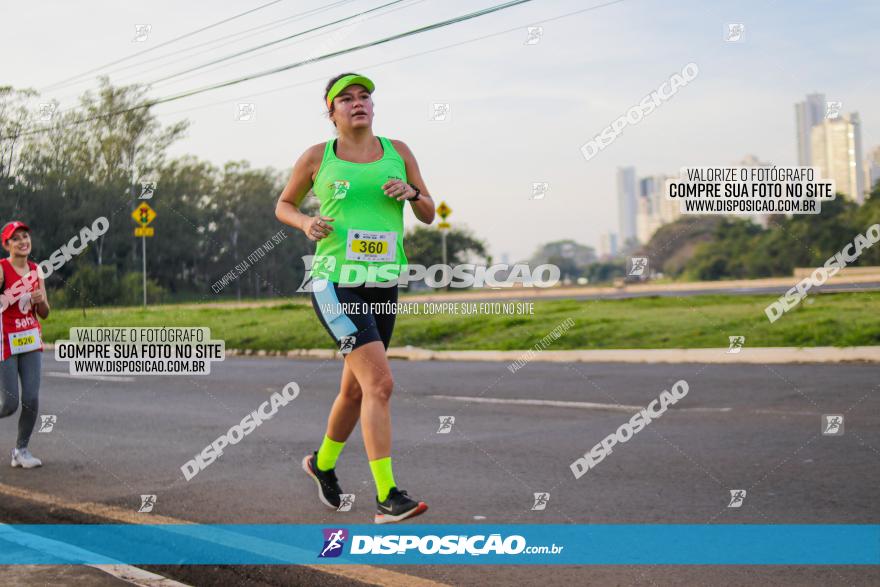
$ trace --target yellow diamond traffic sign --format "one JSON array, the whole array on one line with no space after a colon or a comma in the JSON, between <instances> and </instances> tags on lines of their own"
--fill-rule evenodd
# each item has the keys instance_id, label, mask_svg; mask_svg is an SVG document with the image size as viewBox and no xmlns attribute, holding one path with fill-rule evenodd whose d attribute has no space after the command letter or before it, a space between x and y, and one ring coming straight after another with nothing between
<instances>
[{"instance_id":1,"label":"yellow diamond traffic sign","mask_svg":"<svg viewBox=\"0 0 880 587\"><path fill-rule=\"evenodd\" d=\"M441 201L437 208L437 212L444 220L451 214L452 210L447 206L445 202Z\"/></svg>"},{"instance_id":2,"label":"yellow diamond traffic sign","mask_svg":"<svg viewBox=\"0 0 880 587\"><path fill-rule=\"evenodd\" d=\"M132 213L132 218L138 223L145 227L151 223L156 216L156 212L145 202L142 202Z\"/></svg>"}]
</instances>

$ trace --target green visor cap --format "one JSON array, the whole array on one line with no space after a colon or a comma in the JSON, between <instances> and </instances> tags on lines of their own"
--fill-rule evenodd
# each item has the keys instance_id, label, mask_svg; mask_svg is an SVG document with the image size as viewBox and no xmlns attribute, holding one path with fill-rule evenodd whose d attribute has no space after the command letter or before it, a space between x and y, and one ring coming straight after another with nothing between
<instances>
[{"instance_id":1,"label":"green visor cap","mask_svg":"<svg viewBox=\"0 0 880 587\"><path fill-rule=\"evenodd\" d=\"M351 85L358 84L364 86L371 94L374 90L375 86L371 80L363 76L352 74L344 77L335 82L328 93L327 98L327 107L330 108L334 99L342 90Z\"/></svg>"}]
</instances>

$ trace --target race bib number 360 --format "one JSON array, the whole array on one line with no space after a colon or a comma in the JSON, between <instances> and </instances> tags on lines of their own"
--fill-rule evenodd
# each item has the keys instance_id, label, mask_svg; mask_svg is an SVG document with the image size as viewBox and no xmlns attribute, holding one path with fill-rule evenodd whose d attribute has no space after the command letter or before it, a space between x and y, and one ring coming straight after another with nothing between
<instances>
[{"instance_id":1,"label":"race bib number 360","mask_svg":"<svg viewBox=\"0 0 880 587\"><path fill-rule=\"evenodd\" d=\"M19 354L41 349L41 341L39 329L34 328L29 330L9 334L9 343L12 354Z\"/></svg>"},{"instance_id":2,"label":"race bib number 360","mask_svg":"<svg viewBox=\"0 0 880 587\"><path fill-rule=\"evenodd\" d=\"M346 259L360 261L379 261L390 262L395 260L397 232L379 232L349 229L348 233L346 251Z\"/></svg>"}]
</instances>

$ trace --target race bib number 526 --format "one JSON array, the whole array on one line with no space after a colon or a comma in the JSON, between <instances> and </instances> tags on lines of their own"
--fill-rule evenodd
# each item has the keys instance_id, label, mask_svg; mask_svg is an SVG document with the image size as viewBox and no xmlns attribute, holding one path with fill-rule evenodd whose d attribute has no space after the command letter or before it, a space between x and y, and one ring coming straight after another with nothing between
<instances>
[{"instance_id":1,"label":"race bib number 526","mask_svg":"<svg viewBox=\"0 0 880 587\"><path fill-rule=\"evenodd\" d=\"M9 334L10 349L12 354L19 354L36 350L41 349L41 341L39 329L35 328L28 330Z\"/></svg>"}]
</instances>

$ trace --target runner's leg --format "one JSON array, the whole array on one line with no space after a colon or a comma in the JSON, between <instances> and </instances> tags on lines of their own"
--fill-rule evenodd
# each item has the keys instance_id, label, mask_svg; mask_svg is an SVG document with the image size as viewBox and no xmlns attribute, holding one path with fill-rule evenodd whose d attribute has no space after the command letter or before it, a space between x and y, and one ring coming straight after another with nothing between
<instances>
[{"instance_id":1,"label":"runner's leg","mask_svg":"<svg viewBox=\"0 0 880 587\"><path fill-rule=\"evenodd\" d=\"M391 487L395 486L391 465L391 433L390 400L393 388L393 379L383 343L379 341L374 341L354 349L346 358L346 363L350 363L353 372L362 389L361 412L361 426L367 454L377 487L377 494L380 501L385 500Z\"/></svg>"},{"instance_id":2,"label":"runner's leg","mask_svg":"<svg viewBox=\"0 0 880 587\"><path fill-rule=\"evenodd\" d=\"M18 364L19 356L14 355L9 357L0 363L0 418L9 416L15 413L18 408L19 400L19 371Z\"/></svg>"},{"instance_id":3,"label":"runner's leg","mask_svg":"<svg viewBox=\"0 0 880 587\"><path fill-rule=\"evenodd\" d=\"M344 445L357 423L360 416L362 391L353 373L349 364L345 361L340 387L340 391L332 406L328 420L325 438L318 452L317 459L318 468L325 471L334 468L339 455L343 449Z\"/></svg>"},{"instance_id":4,"label":"runner's leg","mask_svg":"<svg viewBox=\"0 0 880 587\"><path fill-rule=\"evenodd\" d=\"M327 435L342 443L349 437L360 417L362 390L348 362L345 362L342 375L339 393L331 409L327 430Z\"/></svg>"},{"instance_id":5,"label":"runner's leg","mask_svg":"<svg viewBox=\"0 0 880 587\"><path fill-rule=\"evenodd\" d=\"M16 448L22 449L27 447L37 419L39 406L39 394L41 373L42 351L32 351L19 356L19 371L22 391L21 396L22 410L19 418L18 437Z\"/></svg>"}]
</instances>

